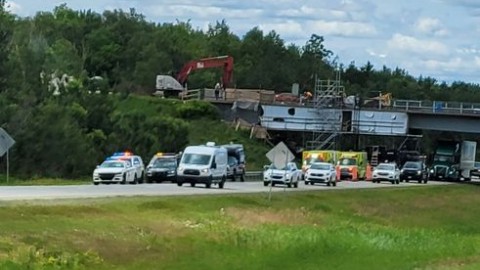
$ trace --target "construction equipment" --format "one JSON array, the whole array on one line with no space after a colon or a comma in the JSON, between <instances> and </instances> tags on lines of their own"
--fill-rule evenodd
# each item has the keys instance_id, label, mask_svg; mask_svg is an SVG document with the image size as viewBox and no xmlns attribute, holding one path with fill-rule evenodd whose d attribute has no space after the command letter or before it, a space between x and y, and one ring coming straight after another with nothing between
<instances>
[{"instance_id":1,"label":"construction equipment","mask_svg":"<svg viewBox=\"0 0 480 270\"><path fill-rule=\"evenodd\" d=\"M233 65L234 61L232 56L219 56L217 57L205 58L197 60L192 60L185 64L177 75L176 78L177 85L175 82L171 82L171 79L176 80L170 76L166 75L157 75L157 90L163 91L165 97L179 96L180 92L185 90L186 85L189 74L194 70L221 67L223 67L222 86L224 90L231 83L233 76ZM162 82L167 81L165 77L170 77L168 86Z\"/></svg>"},{"instance_id":2,"label":"construction equipment","mask_svg":"<svg viewBox=\"0 0 480 270\"><path fill-rule=\"evenodd\" d=\"M366 107L378 108L380 109L383 107L389 107L391 106L392 98L392 94L390 93L383 94L379 93L379 96L367 99L365 101L363 106Z\"/></svg>"},{"instance_id":3,"label":"construction equipment","mask_svg":"<svg viewBox=\"0 0 480 270\"><path fill-rule=\"evenodd\" d=\"M222 80L222 85L224 89L225 89L232 79L233 75L233 57L229 56L218 56L220 57L205 58L197 60L193 60L185 64L180 71L177 76L177 81L184 86L187 81L189 74L194 70L212 68L219 67L223 67L224 70Z\"/></svg>"}]
</instances>

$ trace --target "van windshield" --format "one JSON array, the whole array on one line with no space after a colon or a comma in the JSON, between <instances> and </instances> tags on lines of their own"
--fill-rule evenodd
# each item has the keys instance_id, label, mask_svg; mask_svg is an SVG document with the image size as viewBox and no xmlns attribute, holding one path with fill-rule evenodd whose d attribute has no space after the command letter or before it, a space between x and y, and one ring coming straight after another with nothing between
<instances>
[{"instance_id":1,"label":"van windshield","mask_svg":"<svg viewBox=\"0 0 480 270\"><path fill-rule=\"evenodd\" d=\"M201 154L185 153L182 160L182 163L186 164L201 165L207 165L210 163L211 155Z\"/></svg>"}]
</instances>

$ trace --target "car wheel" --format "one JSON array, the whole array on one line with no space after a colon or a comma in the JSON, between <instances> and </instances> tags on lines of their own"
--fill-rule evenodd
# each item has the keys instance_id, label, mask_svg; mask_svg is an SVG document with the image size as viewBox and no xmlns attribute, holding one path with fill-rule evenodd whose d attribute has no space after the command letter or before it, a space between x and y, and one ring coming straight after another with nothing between
<instances>
[{"instance_id":1,"label":"car wheel","mask_svg":"<svg viewBox=\"0 0 480 270\"><path fill-rule=\"evenodd\" d=\"M263 182L263 183L265 187L268 186L269 183L267 182Z\"/></svg>"},{"instance_id":2,"label":"car wheel","mask_svg":"<svg viewBox=\"0 0 480 270\"><path fill-rule=\"evenodd\" d=\"M310 183L313 187L314 183L312 180Z\"/></svg>"},{"instance_id":3,"label":"car wheel","mask_svg":"<svg viewBox=\"0 0 480 270\"><path fill-rule=\"evenodd\" d=\"M290 188L291 188L292 184L291 186L291 183L287 183L287 187Z\"/></svg>"},{"instance_id":4,"label":"car wheel","mask_svg":"<svg viewBox=\"0 0 480 270\"><path fill-rule=\"evenodd\" d=\"M240 181L243 182L245 181L245 171L243 171L240 177Z\"/></svg>"},{"instance_id":5,"label":"car wheel","mask_svg":"<svg viewBox=\"0 0 480 270\"><path fill-rule=\"evenodd\" d=\"M211 177L207 180L206 187L207 188L211 188L212 181L213 181L212 177Z\"/></svg>"},{"instance_id":6,"label":"car wheel","mask_svg":"<svg viewBox=\"0 0 480 270\"><path fill-rule=\"evenodd\" d=\"M224 186L226 179L225 177L222 177L222 179L220 183L219 184L219 188L222 189L224 188Z\"/></svg>"},{"instance_id":7,"label":"car wheel","mask_svg":"<svg viewBox=\"0 0 480 270\"><path fill-rule=\"evenodd\" d=\"M183 184L183 182L177 181L177 186L181 187Z\"/></svg>"},{"instance_id":8,"label":"car wheel","mask_svg":"<svg viewBox=\"0 0 480 270\"><path fill-rule=\"evenodd\" d=\"M330 186L331 185L330 182L327 182L327 186Z\"/></svg>"},{"instance_id":9,"label":"car wheel","mask_svg":"<svg viewBox=\"0 0 480 270\"><path fill-rule=\"evenodd\" d=\"M126 184L126 176L124 173L121 183L122 185Z\"/></svg>"},{"instance_id":10,"label":"car wheel","mask_svg":"<svg viewBox=\"0 0 480 270\"><path fill-rule=\"evenodd\" d=\"M236 180L236 173L235 169L232 173L231 179L234 183Z\"/></svg>"},{"instance_id":11,"label":"car wheel","mask_svg":"<svg viewBox=\"0 0 480 270\"><path fill-rule=\"evenodd\" d=\"M191 182L190 185L191 187L195 187L196 183L195 182Z\"/></svg>"},{"instance_id":12,"label":"car wheel","mask_svg":"<svg viewBox=\"0 0 480 270\"><path fill-rule=\"evenodd\" d=\"M131 184L137 184L137 176L136 173L132 182L129 183Z\"/></svg>"},{"instance_id":13,"label":"car wheel","mask_svg":"<svg viewBox=\"0 0 480 270\"><path fill-rule=\"evenodd\" d=\"M306 186L307 185L310 183L307 181L304 182Z\"/></svg>"},{"instance_id":14,"label":"car wheel","mask_svg":"<svg viewBox=\"0 0 480 270\"><path fill-rule=\"evenodd\" d=\"M293 186L294 188L298 188L298 181L294 183L293 182Z\"/></svg>"},{"instance_id":15,"label":"car wheel","mask_svg":"<svg viewBox=\"0 0 480 270\"><path fill-rule=\"evenodd\" d=\"M336 185L336 181L333 181L332 183L335 188Z\"/></svg>"},{"instance_id":16,"label":"car wheel","mask_svg":"<svg viewBox=\"0 0 480 270\"><path fill-rule=\"evenodd\" d=\"M94 185L99 185L99 182L93 182Z\"/></svg>"},{"instance_id":17,"label":"car wheel","mask_svg":"<svg viewBox=\"0 0 480 270\"><path fill-rule=\"evenodd\" d=\"M142 173L140 177L140 179L139 177L136 181L136 183L143 184L145 180L144 178L145 178L143 170Z\"/></svg>"}]
</instances>

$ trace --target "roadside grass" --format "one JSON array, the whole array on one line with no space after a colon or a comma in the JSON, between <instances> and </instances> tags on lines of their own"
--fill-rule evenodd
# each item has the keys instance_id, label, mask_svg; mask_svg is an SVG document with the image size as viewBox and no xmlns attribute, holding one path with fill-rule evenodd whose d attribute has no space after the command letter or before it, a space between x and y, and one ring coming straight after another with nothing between
<instances>
[{"instance_id":1,"label":"roadside grass","mask_svg":"<svg viewBox=\"0 0 480 270\"><path fill-rule=\"evenodd\" d=\"M91 179L86 177L79 179L72 179L50 178L38 177L26 179L22 178L19 178L15 176L10 176L7 183L7 178L5 174L0 174L0 186L21 186L44 185L48 186L55 185L72 185L91 184Z\"/></svg>"},{"instance_id":2,"label":"roadside grass","mask_svg":"<svg viewBox=\"0 0 480 270\"><path fill-rule=\"evenodd\" d=\"M352 190L313 192L275 193L269 202L266 194L145 198L147 197L25 202L0 202L0 269L426 269L479 269L480 265L480 191L477 186L450 185L392 189Z\"/></svg>"}]
</instances>

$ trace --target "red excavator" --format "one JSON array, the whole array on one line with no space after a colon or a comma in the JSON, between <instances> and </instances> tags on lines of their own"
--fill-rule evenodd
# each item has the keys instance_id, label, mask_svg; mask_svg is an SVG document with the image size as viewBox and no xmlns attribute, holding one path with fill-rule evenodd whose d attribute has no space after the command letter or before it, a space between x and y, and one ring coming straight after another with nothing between
<instances>
[{"instance_id":1,"label":"red excavator","mask_svg":"<svg viewBox=\"0 0 480 270\"><path fill-rule=\"evenodd\" d=\"M214 68L219 67L223 67L222 85L224 89L231 83L233 74L233 57L229 56L219 56L217 57L205 58L197 60L192 60L185 64L177 75L176 80L169 76L163 75L157 75L157 90L163 90L165 96L178 96L179 92L183 91L189 75L192 71L200 69Z\"/></svg>"},{"instance_id":2,"label":"red excavator","mask_svg":"<svg viewBox=\"0 0 480 270\"><path fill-rule=\"evenodd\" d=\"M224 70L222 80L222 84L224 88L231 82L233 73L233 57L229 56L218 56L220 57L205 58L197 60L193 60L185 64L177 75L176 79L179 83L183 85L186 83L188 76L193 70L210 68L219 67L223 67Z\"/></svg>"}]
</instances>

